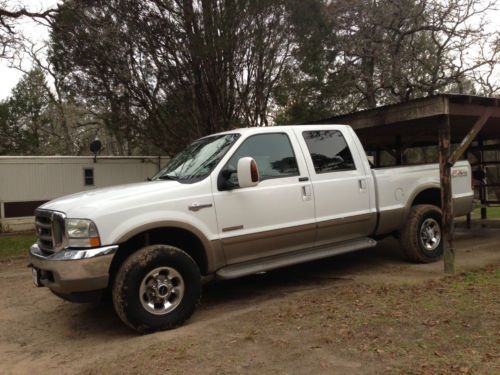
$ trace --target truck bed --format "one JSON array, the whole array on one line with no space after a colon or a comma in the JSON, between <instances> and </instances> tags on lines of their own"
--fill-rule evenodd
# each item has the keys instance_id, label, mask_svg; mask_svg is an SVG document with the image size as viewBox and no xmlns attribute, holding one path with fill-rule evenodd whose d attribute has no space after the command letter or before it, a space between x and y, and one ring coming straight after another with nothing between
<instances>
[{"instance_id":1,"label":"truck bed","mask_svg":"<svg viewBox=\"0 0 500 375\"><path fill-rule=\"evenodd\" d=\"M379 216L379 222L377 227L376 234L385 234L397 230L409 209L420 194L433 194L437 200L436 204L440 205L440 193L439 164L424 164L422 165L389 167L372 169L376 191L376 205ZM452 169L452 193L454 204L454 216L466 215L471 210L473 195L471 184L471 171L470 164L466 161L459 161Z\"/></svg>"}]
</instances>

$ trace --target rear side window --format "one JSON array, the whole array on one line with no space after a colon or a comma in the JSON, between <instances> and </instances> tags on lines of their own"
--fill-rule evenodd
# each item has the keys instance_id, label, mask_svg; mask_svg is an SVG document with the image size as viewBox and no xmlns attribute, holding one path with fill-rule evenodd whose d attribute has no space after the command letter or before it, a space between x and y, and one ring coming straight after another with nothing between
<instances>
[{"instance_id":1,"label":"rear side window","mask_svg":"<svg viewBox=\"0 0 500 375\"><path fill-rule=\"evenodd\" d=\"M309 151L317 174L339 171L352 170L356 169L353 158L346 141L341 132L336 130L321 130L316 131L307 131L303 132L303 136L307 145Z\"/></svg>"},{"instance_id":2,"label":"rear side window","mask_svg":"<svg viewBox=\"0 0 500 375\"><path fill-rule=\"evenodd\" d=\"M300 175L294 153L289 139L287 135L282 133L272 133L270 134L261 134L250 137L243 142L227 163L225 169L236 171L239 159L245 157L251 157L256 161L261 181L268 179ZM231 182L237 185L237 173L231 174Z\"/></svg>"}]
</instances>

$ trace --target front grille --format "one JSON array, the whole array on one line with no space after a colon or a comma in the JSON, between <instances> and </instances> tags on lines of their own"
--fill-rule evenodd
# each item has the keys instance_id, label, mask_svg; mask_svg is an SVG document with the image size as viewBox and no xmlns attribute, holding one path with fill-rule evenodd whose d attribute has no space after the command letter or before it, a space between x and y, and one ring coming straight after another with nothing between
<instances>
[{"instance_id":1,"label":"front grille","mask_svg":"<svg viewBox=\"0 0 500 375\"><path fill-rule=\"evenodd\" d=\"M41 250L46 253L53 253L60 250L64 247L65 233L65 229L64 225L65 215L59 212L43 210L35 210L35 222L36 232L38 240L38 244Z\"/></svg>"}]
</instances>

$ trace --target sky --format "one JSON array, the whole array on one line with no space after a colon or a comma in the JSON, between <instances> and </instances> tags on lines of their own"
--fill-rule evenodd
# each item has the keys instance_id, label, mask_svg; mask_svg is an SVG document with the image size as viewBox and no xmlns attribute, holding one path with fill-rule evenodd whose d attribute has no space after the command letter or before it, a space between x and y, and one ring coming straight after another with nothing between
<instances>
[{"instance_id":1,"label":"sky","mask_svg":"<svg viewBox=\"0 0 500 375\"><path fill-rule=\"evenodd\" d=\"M0 59L0 100L3 100L9 96L12 89L17 83L23 74L17 69L9 67L9 63L7 61ZM30 20L23 20L16 28L32 40L41 43L48 38L48 29L45 27ZM62 0L6 0L7 5L10 9L15 8L21 5L32 11L35 11L55 7ZM488 16L491 30L496 31L500 30L500 4L497 10L491 11Z\"/></svg>"},{"instance_id":2,"label":"sky","mask_svg":"<svg viewBox=\"0 0 500 375\"><path fill-rule=\"evenodd\" d=\"M23 73L16 69L9 67L9 63L1 58L0 60L0 100L4 99L9 96L12 89L17 83L23 74ZM24 20L19 22L16 28L32 40L41 43L48 38L48 29L42 25L40 25L30 20ZM29 10L34 11L38 11L54 7L61 1L55 0L7 0L6 3L8 9L14 9L20 6L24 6Z\"/></svg>"}]
</instances>

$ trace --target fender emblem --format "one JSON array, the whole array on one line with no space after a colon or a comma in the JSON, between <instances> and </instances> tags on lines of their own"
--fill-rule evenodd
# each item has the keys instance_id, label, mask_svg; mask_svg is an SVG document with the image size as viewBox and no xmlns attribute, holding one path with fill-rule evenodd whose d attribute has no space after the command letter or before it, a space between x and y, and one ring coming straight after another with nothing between
<instances>
[{"instance_id":1,"label":"fender emblem","mask_svg":"<svg viewBox=\"0 0 500 375\"><path fill-rule=\"evenodd\" d=\"M465 177L469 174L468 173L466 169L455 169L457 170L452 170L451 177Z\"/></svg>"}]
</instances>

